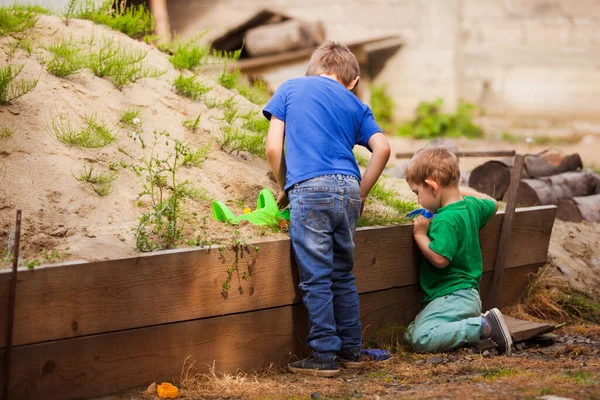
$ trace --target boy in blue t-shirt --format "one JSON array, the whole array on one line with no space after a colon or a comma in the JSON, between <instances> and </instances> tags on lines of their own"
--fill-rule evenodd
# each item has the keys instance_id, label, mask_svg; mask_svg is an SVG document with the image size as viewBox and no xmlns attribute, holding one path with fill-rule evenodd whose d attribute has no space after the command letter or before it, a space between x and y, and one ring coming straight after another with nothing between
<instances>
[{"instance_id":1,"label":"boy in blue t-shirt","mask_svg":"<svg viewBox=\"0 0 600 400\"><path fill-rule=\"evenodd\" d=\"M263 111L270 124L266 142L267 157L279 185L278 206L283 207L290 203L290 235L293 252L298 266L303 301L309 316L309 334L307 340L312 352L311 357L288 364L289 372L313 374L328 377L340 374L339 364L354 367L362 360L360 348L362 344L358 294L352 273L354 250L353 236L367 196L386 165L390 152L389 143L374 120L371 110L352 93L359 81L359 66L355 57L347 47L328 41L315 50L309 63L305 77L288 80L282 84ZM372 156L362 178L352 150L356 143L372 150Z\"/></svg>"}]
</instances>

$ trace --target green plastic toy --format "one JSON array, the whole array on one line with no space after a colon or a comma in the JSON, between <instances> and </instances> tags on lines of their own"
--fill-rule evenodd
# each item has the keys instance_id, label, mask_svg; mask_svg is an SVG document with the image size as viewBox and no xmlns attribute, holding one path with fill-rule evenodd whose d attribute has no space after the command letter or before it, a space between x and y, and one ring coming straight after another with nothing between
<instances>
[{"instance_id":1,"label":"green plastic toy","mask_svg":"<svg viewBox=\"0 0 600 400\"><path fill-rule=\"evenodd\" d=\"M289 221L290 217L288 208L280 212L273 194L269 188L263 188L259 194L256 210L246 214L235 216L224 203L216 201L212 202L212 210L214 219L219 221L226 222L236 225L245 220L255 225L271 225L278 224L281 219L285 219Z\"/></svg>"}]
</instances>

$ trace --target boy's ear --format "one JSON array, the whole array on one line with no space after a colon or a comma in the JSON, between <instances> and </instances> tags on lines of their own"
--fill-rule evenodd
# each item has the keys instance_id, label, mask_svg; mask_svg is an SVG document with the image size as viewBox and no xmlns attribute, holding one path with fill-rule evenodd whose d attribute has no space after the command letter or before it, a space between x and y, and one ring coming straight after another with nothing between
<instances>
[{"instance_id":1,"label":"boy's ear","mask_svg":"<svg viewBox=\"0 0 600 400\"><path fill-rule=\"evenodd\" d=\"M434 179L430 178L426 179L425 178L425 183L433 189L434 194L437 194L437 192L439 188L439 184Z\"/></svg>"},{"instance_id":2,"label":"boy's ear","mask_svg":"<svg viewBox=\"0 0 600 400\"><path fill-rule=\"evenodd\" d=\"M358 85L360 78L360 76L357 76L354 80L350 82L350 83L347 87L347 89L353 92L355 92L356 89Z\"/></svg>"}]
</instances>

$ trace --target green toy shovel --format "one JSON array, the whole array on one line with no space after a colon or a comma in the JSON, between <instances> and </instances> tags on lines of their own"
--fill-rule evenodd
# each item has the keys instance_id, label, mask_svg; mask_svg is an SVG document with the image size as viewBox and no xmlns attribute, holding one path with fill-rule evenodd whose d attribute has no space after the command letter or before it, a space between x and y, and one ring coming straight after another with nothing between
<instances>
[{"instance_id":1,"label":"green toy shovel","mask_svg":"<svg viewBox=\"0 0 600 400\"><path fill-rule=\"evenodd\" d=\"M219 221L226 222L236 225L245 220L255 225L277 225L280 219L285 219L289 220L289 208L280 212L275 199L269 188L263 188L259 194L256 210L247 214L235 216L224 203L216 201L212 202L212 210L214 219Z\"/></svg>"}]
</instances>

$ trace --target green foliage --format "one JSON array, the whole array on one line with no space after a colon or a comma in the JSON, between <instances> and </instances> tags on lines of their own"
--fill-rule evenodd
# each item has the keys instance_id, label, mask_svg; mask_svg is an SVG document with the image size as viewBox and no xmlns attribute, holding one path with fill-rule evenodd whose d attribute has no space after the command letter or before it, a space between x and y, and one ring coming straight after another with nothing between
<instances>
[{"instance_id":1,"label":"green foliage","mask_svg":"<svg viewBox=\"0 0 600 400\"><path fill-rule=\"evenodd\" d=\"M10 104L17 99L34 90L38 83L38 79L17 79L18 76L24 68L24 64L19 66L14 66L10 64L4 67L0 67L0 105L6 105Z\"/></svg>"},{"instance_id":2,"label":"green foliage","mask_svg":"<svg viewBox=\"0 0 600 400\"><path fill-rule=\"evenodd\" d=\"M38 17L38 13L44 12L48 11L40 7L32 6L13 5L6 7L0 7L0 37L11 35L19 34L24 32L36 24Z\"/></svg>"},{"instance_id":3,"label":"green foliage","mask_svg":"<svg viewBox=\"0 0 600 400\"><path fill-rule=\"evenodd\" d=\"M578 384L585 386L591 386L595 384L594 374L593 373L581 370L573 371L568 369L565 373L568 378Z\"/></svg>"},{"instance_id":4,"label":"green foliage","mask_svg":"<svg viewBox=\"0 0 600 400\"><path fill-rule=\"evenodd\" d=\"M254 250L254 256L260 251L260 246L249 245L238 230L235 230L233 234L231 247L221 246L219 248L220 257L225 264L226 260L226 254L230 249L233 253L233 259L226 271L227 275L226 279L222 284L222 290L221 295L227 299L231 285L232 279L234 274L237 274L239 278L238 281L243 280L248 280L251 273L250 268L248 268L248 272L244 271L240 275L239 264L240 259L247 257L246 253L250 253L250 249ZM241 290L241 286L239 286L237 290Z\"/></svg>"},{"instance_id":5,"label":"green foliage","mask_svg":"<svg viewBox=\"0 0 600 400\"><path fill-rule=\"evenodd\" d=\"M266 134L268 133L269 125L269 121L265 118L258 112L254 111L251 111L239 117L244 120L243 128L259 133Z\"/></svg>"},{"instance_id":6,"label":"green foliage","mask_svg":"<svg viewBox=\"0 0 600 400\"><path fill-rule=\"evenodd\" d=\"M14 128L12 126L4 125L0 124L0 139L3 139L8 138L12 136L14 132Z\"/></svg>"},{"instance_id":7,"label":"green foliage","mask_svg":"<svg viewBox=\"0 0 600 400\"><path fill-rule=\"evenodd\" d=\"M224 87L230 89L234 89L238 84L239 79L241 74L240 70L236 68L230 72L227 71L227 66L225 65L223 70L218 79L219 83Z\"/></svg>"},{"instance_id":8,"label":"green foliage","mask_svg":"<svg viewBox=\"0 0 600 400\"><path fill-rule=\"evenodd\" d=\"M213 141L209 141L206 145L200 147L194 150L188 148L184 156L182 163L183 166L190 167L192 166L201 167L204 161L207 157L211 146Z\"/></svg>"},{"instance_id":9,"label":"green foliage","mask_svg":"<svg viewBox=\"0 0 600 400\"><path fill-rule=\"evenodd\" d=\"M141 111L136 109L128 109L122 113L120 117L120 122L125 125L132 127L137 127L142 124L141 117Z\"/></svg>"},{"instance_id":10,"label":"green foliage","mask_svg":"<svg viewBox=\"0 0 600 400\"><path fill-rule=\"evenodd\" d=\"M206 93L211 90L211 87L201 82L196 80L196 76L194 75L186 78L181 74L173 81L173 86L176 92L180 95L196 100Z\"/></svg>"},{"instance_id":11,"label":"green foliage","mask_svg":"<svg viewBox=\"0 0 600 400\"><path fill-rule=\"evenodd\" d=\"M392 124L394 103L390 96L388 95L386 86L372 86L371 89L370 103L374 118L381 128L386 132L390 129Z\"/></svg>"},{"instance_id":12,"label":"green foliage","mask_svg":"<svg viewBox=\"0 0 600 400\"><path fill-rule=\"evenodd\" d=\"M385 188L382 183L377 181L369 193L369 196L372 198L380 201L386 205L392 208L399 213L405 214L419 207L418 203L414 201L405 201L400 199L398 194L392 189Z\"/></svg>"},{"instance_id":13,"label":"green foliage","mask_svg":"<svg viewBox=\"0 0 600 400\"><path fill-rule=\"evenodd\" d=\"M240 151L244 151L253 154L262 158L266 158L265 149L265 136L263 135L249 134L239 127L228 126L223 128L221 135L217 138L217 142L222 150L230 154L234 152L238 155Z\"/></svg>"},{"instance_id":14,"label":"green foliage","mask_svg":"<svg viewBox=\"0 0 600 400\"><path fill-rule=\"evenodd\" d=\"M497 367L493 367L491 368L484 368L481 372L482 376L487 379L494 379L504 377L508 377L516 375L520 372L512 368Z\"/></svg>"},{"instance_id":15,"label":"green foliage","mask_svg":"<svg viewBox=\"0 0 600 400\"><path fill-rule=\"evenodd\" d=\"M584 292L575 291L573 290L558 301L560 305L568 314L580 319L594 323L600 322L600 303L597 302Z\"/></svg>"},{"instance_id":16,"label":"green foliage","mask_svg":"<svg viewBox=\"0 0 600 400\"><path fill-rule=\"evenodd\" d=\"M184 42L177 40L172 50L173 55L169 59L175 68L182 70L186 69L193 71L202 67L209 62L210 52L210 45L202 44L201 45L200 40L208 31L204 31L204 32Z\"/></svg>"},{"instance_id":17,"label":"green foliage","mask_svg":"<svg viewBox=\"0 0 600 400\"><path fill-rule=\"evenodd\" d=\"M369 158L362 155L354 151L353 152L358 165L364 167L368 166Z\"/></svg>"},{"instance_id":18,"label":"green foliage","mask_svg":"<svg viewBox=\"0 0 600 400\"><path fill-rule=\"evenodd\" d=\"M431 103L423 102L419 104L415 121L401 126L397 129L397 134L401 136L409 136L420 139L428 139L442 136L449 137L454 137L465 136L469 138L483 137L483 131L472 122L472 115L477 107L467 102L461 102L458 106L455 114L447 114L442 112L443 100L438 99Z\"/></svg>"},{"instance_id":19,"label":"green foliage","mask_svg":"<svg viewBox=\"0 0 600 400\"><path fill-rule=\"evenodd\" d=\"M271 94L266 83L262 80L258 80L251 83L246 83L238 85L236 88L239 93L253 103L259 105L265 104L270 97Z\"/></svg>"},{"instance_id":20,"label":"green foliage","mask_svg":"<svg viewBox=\"0 0 600 400\"><path fill-rule=\"evenodd\" d=\"M91 20L96 23L105 25L113 29L121 32L135 39L139 38L145 35L150 34L154 31L154 20L151 12L143 5L126 7L126 1L119 1L107 0L99 5L95 0L86 0L85 5L81 7L76 17Z\"/></svg>"},{"instance_id":21,"label":"green foliage","mask_svg":"<svg viewBox=\"0 0 600 400\"><path fill-rule=\"evenodd\" d=\"M402 224L408 222L405 214L419 207L418 203L413 201L405 201L400 199L398 194L393 189L389 189L383 186L382 182L377 182L371 190L367 199L367 203L380 203L393 210L387 210L375 207L366 207L361 217L358 222L357 226L367 226L397 224Z\"/></svg>"},{"instance_id":22,"label":"green foliage","mask_svg":"<svg viewBox=\"0 0 600 400\"><path fill-rule=\"evenodd\" d=\"M205 104L209 109L216 108L223 108L228 109L233 107L237 105L238 104L235 100L235 95L234 95L223 101L219 101L213 98L205 98L204 100Z\"/></svg>"},{"instance_id":23,"label":"green foliage","mask_svg":"<svg viewBox=\"0 0 600 400\"><path fill-rule=\"evenodd\" d=\"M84 167L82 172L78 176L73 175L77 181L86 183L87 186L100 196L105 196L109 194L112 190L112 183L117 177L117 172L103 172L98 174L94 174L94 166L91 164L84 163Z\"/></svg>"},{"instance_id":24,"label":"green foliage","mask_svg":"<svg viewBox=\"0 0 600 400\"><path fill-rule=\"evenodd\" d=\"M24 260L22 261L21 266L23 266L30 270L33 270L36 266L40 266L41 264L42 263L38 260L40 259L35 259L28 261Z\"/></svg>"},{"instance_id":25,"label":"green foliage","mask_svg":"<svg viewBox=\"0 0 600 400\"><path fill-rule=\"evenodd\" d=\"M64 15L65 21L66 26L68 26L70 21L73 17L75 15L76 7L77 4L79 0L69 0L69 4L68 2Z\"/></svg>"},{"instance_id":26,"label":"green foliage","mask_svg":"<svg viewBox=\"0 0 600 400\"><path fill-rule=\"evenodd\" d=\"M55 249L51 251L45 250L43 252L44 261L50 263L55 263L62 260L64 258L58 250Z\"/></svg>"},{"instance_id":27,"label":"green foliage","mask_svg":"<svg viewBox=\"0 0 600 400\"><path fill-rule=\"evenodd\" d=\"M49 73L59 77L65 77L79 72L85 68L87 60L86 56L82 54L82 50L74 43L72 37L68 40L58 40L46 48L54 57L47 63L46 68Z\"/></svg>"},{"instance_id":28,"label":"green foliage","mask_svg":"<svg viewBox=\"0 0 600 400\"><path fill-rule=\"evenodd\" d=\"M53 117L51 122L50 133L63 143L71 147L84 148L103 148L108 146L117 140L117 136L102 122L97 120L95 116L91 115L83 126L79 127L73 127L70 120L57 118Z\"/></svg>"},{"instance_id":29,"label":"green foliage","mask_svg":"<svg viewBox=\"0 0 600 400\"><path fill-rule=\"evenodd\" d=\"M202 113L200 113L195 119L191 119L185 120L182 123L183 127L193 132L196 132L200 125L200 118L201 120Z\"/></svg>"}]
</instances>

